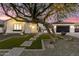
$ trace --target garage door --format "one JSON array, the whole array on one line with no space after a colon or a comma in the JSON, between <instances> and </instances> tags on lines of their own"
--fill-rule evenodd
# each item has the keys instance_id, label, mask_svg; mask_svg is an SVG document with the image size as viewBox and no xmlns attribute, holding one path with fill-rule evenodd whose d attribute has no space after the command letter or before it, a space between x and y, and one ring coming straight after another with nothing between
<instances>
[{"instance_id":1,"label":"garage door","mask_svg":"<svg viewBox=\"0 0 79 59\"><path fill-rule=\"evenodd\" d=\"M57 26L56 28L56 32L70 32L70 26Z\"/></svg>"}]
</instances>

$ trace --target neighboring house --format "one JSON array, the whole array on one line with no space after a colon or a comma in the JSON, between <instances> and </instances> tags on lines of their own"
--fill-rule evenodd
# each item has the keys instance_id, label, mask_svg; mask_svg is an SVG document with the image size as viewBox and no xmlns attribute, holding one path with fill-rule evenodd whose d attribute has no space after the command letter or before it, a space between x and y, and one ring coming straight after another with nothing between
<instances>
[{"instance_id":1,"label":"neighboring house","mask_svg":"<svg viewBox=\"0 0 79 59\"><path fill-rule=\"evenodd\" d=\"M38 29L37 24L33 23L29 23L25 22L17 21L14 19L8 19L10 20L6 20L4 23L4 29L5 33L21 33L19 34L28 33L37 33L38 31ZM21 19L19 18L19 20L23 20Z\"/></svg>"}]
</instances>

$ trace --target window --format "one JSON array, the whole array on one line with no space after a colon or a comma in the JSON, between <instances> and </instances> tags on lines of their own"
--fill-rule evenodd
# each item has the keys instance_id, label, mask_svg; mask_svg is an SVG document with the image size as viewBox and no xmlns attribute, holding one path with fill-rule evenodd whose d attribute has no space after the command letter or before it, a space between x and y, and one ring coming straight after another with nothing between
<instances>
[{"instance_id":1,"label":"window","mask_svg":"<svg viewBox=\"0 0 79 59\"><path fill-rule=\"evenodd\" d=\"M22 25L20 24L14 24L13 28L15 28L12 30L22 30Z\"/></svg>"}]
</instances>

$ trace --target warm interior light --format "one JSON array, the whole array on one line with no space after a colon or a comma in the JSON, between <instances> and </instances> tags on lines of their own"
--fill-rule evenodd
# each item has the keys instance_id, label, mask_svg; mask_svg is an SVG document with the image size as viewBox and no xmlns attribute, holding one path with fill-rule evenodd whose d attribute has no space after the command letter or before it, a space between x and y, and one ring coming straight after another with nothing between
<instances>
[{"instance_id":1,"label":"warm interior light","mask_svg":"<svg viewBox=\"0 0 79 59\"><path fill-rule=\"evenodd\" d=\"M33 30L35 27L32 23L30 26Z\"/></svg>"},{"instance_id":2,"label":"warm interior light","mask_svg":"<svg viewBox=\"0 0 79 59\"><path fill-rule=\"evenodd\" d=\"M34 27L36 26L32 26L32 29L36 28Z\"/></svg>"},{"instance_id":3,"label":"warm interior light","mask_svg":"<svg viewBox=\"0 0 79 59\"><path fill-rule=\"evenodd\" d=\"M37 31L37 25L32 23L29 24L30 30L32 33L36 33Z\"/></svg>"}]
</instances>

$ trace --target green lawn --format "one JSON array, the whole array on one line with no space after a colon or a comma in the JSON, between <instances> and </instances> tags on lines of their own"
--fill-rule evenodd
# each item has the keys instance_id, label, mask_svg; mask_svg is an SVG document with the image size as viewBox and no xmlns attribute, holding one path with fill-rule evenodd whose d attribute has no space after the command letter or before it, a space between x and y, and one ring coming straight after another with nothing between
<instances>
[{"instance_id":1,"label":"green lawn","mask_svg":"<svg viewBox=\"0 0 79 59\"><path fill-rule=\"evenodd\" d=\"M39 36L38 39L50 39L50 36L47 34L43 34Z\"/></svg>"},{"instance_id":2,"label":"green lawn","mask_svg":"<svg viewBox=\"0 0 79 59\"><path fill-rule=\"evenodd\" d=\"M25 48L28 49L42 49L42 44L40 39L36 39L38 40L34 40L31 46Z\"/></svg>"},{"instance_id":3,"label":"green lawn","mask_svg":"<svg viewBox=\"0 0 79 59\"><path fill-rule=\"evenodd\" d=\"M0 42L0 49L10 49L14 47L22 47L20 45L25 41L30 39L30 38L34 36L34 34L26 34L28 35L16 36L18 37L13 37L4 41ZM28 47L25 48L29 49L42 49L42 45L41 40L46 40L50 39L50 36L47 34L43 34L41 35L37 38L37 39L33 41L32 45ZM59 35L59 37L60 37L60 36Z\"/></svg>"},{"instance_id":4,"label":"green lawn","mask_svg":"<svg viewBox=\"0 0 79 59\"><path fill-rule=\"evenodd\" d=\"M18 47L25 41L30 39L33 35L25 35L18 37L14 37L1 42L0 43L0 49L10 49L14 47Z\"/></svg>"}]
</instances>

